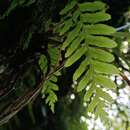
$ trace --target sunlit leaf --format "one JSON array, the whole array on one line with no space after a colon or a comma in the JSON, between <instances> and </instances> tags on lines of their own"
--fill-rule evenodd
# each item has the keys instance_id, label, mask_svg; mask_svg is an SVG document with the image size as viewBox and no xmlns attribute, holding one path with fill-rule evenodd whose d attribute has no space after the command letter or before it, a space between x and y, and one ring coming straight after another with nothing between
<instances>
[{"instance_id":1,"label":"sunlit leaf","mask_svg":"<svg viewBox=\"0 0 130 130\"><path fill-rule=\"evenodd\" d=\"M95 108L99 102L99 100L100 102L99 97L95 96L95 98L94 96L90 104L88 105L87 112L93 112Z\"/></svg>"},{"instance_id":2,"label":"sunlit leaf","mask_svg":"<svg viewBox=\"0 0 130 130\"><path fill-rule=\"evenodd\" d=\"M70 32L69 33L67 37L67 38L63 44L62 48L63 50L75 39L78 35L81 29L82 25L80 22L74 29Z\"/></svg>"},{"instance_id":3,"label":"sunlit leaf","mask_svg":"<svg viewBox=\"0 0 130 130\"><path fill-rule=\"evenodd\" d=\"M85 38L86 36L86 41L88 44L100 47L113 48L117 46L117 43L113 40L109 38L102 36L98 36L86 35Z\"/></svg>"},{"instance_id":4,"label":"sunlit leaf","mask_svg":"<svg viewBox=\"0 0 130 130\"><path fill-rule=\"evenodd\" d=\"M101 49L98 49L93 47L89 47L89 54L90 54L92 58L102 61L107 62L112 62L114 60L114 56L110 53Z\"/></svg>"},{"instance_id":5,"label":"sunlit leaf","mask_svg":"<svg viewBox=\"0 0 130 130\"><path fill-rule=\"evenodd\" d=\"M73 80L75 81L76 80L85 72L87 67L89 64L89 60L86 58L80 65L76 70L73 76Z\"/></svg>"},{"instance_id":6,"label":"sunlit leaf","mask_svg":"<svg viewBox=\"0 0 130 130\"><path fill-rule=\"evenodd\" d=\"M79 37L78 37L73 41L72 42L70 46L69 46L65 55L65 57L69 57L76 49L77 51L77 47L78 48L80 44L83 39L83 37L81 36Z\"/></svg>"},{"instance_id":7,"label":"sunlit leaf","mask_svg":"<svg viewBox=\"0 0 130 130\"><path fill-rule=\"evenodd\" d=\"M111 35L115 33L116 31L116 29L110 26L103 24L97 24L93 25L86 25L86 28L85 29L87 34L101 35Z\"/></svg>"},{"instance_id":8,"label":"sunlit leaf","mask_svg":"<svg viewBox=\"0 0 130 130\"><path fill-rule=\"evenodd\" d=\"M92 78L93 74L93 69L89 69L80 81L77 87L77 91L80 92L81 91L86 87L87 87L88 84Z\"/></svg>"},{"instance_id":9,"label":"sunlit leaf","mask_svg":"<svg viewBox=\"0 0 130 130\"><path fill-rule=\"evenodd\" d=\"M102 12L98 12L96 13L86 13L81 15L81 21L84 23L94 23L92 24L96 23L106 21L111 19L111 16L109 14Z\"/></svg>"},{"instance_id":10,"label":"sunlit leaf","mask_svg":"<svg viewBox=\"0 0 130 130\"><path fill-rule=\"evenodd\" d=\"M84 96L84 101L85 101L89 100L93 93L96 89L96 88L95 84L92 84L89 89L88 92L87 90Z\"/></svg>"},{"instance_id":11,"label":"sunlit leaf","mask_svg":"<svg viewBox=\"0 0 130 130\"><path fill-rule=\"evenodd\" d=\"M117 87L115 83L113 81L106 77L102 75L96 75L95 78L95 82L100 85L111 89L115 89Z\"/></svg>"},{"instance_id":12,"label":"sunlit leaf","mask_svg":"<svg viewBox=\"0 0 130 130\"><path fill-rule=\"evenodd\" d=\"M110 64L97 61L93 61L94 68L97 73L111 74L117 74L117 76L120 72L114 65Z\"/></svg>"},{"instance_id":13,"label":"sunlit leaf","mask_svg":"<svg viewBox=\"0 0 130 130\"><path fill-rule=\"evenodd\" d=\"M99 96L108 101L109 102L113 102L113 100L111 96L106 92L104 91L100 88L96 88L96 92L98 95Z\"/></svg>"},{"instance_id":14,"label":"sunlit leaf","mask_svg":"<svg viewBox=\"0 0 130 130\"><path fill-rule=\"evenodd\" d=\"M81 56L83 56L87 49L85 46L80 47L69 59L68 59L65 64L65 67L68 67L75 63L75 62L81 58Z\"/></svg>"}]
</instances>

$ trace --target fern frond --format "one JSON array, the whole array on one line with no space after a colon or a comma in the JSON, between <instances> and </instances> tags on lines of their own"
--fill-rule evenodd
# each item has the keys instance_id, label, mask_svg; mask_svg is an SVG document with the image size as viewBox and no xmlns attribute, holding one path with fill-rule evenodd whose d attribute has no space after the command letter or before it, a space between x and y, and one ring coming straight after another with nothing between
<instances>
[{"instance_id":1,"label":"fern frond","mask_svg":"<svg viewBox=\"0 0 130 130\"><path fill-rule=\"evenodd\" d=\"M48 46L49 60L47 60L46 56L42 55L40 57L39 61L39 65L43 74L44 78L45 76L47 77L45 81L42 85L42 89L41 94L42 94L42 98L45 98L46 105L47 103L50 107L52 111L53 112L54 112L54 108L56 101L57 103L58 98L55 92L59 90L59 88L57 84L58 76L62 75L61 74L60 71L57 71L55 70L59 64L60 58L61 58L59 52L60 54L59 49L60 48L53 48L50 46ZM47 74L48 68L49 66L50 68L50 70ZM50 62L50 65L47 64Z\"/></svg>"},{"instance_id":2,"label":"fern frond","mask_svg":"<svg viewBox=\"0 0 130 130\"><path fill-rule=\"evenodd\" d=\"M57 84L58 76L56 76L60 74L60 72L58 72L54 73L48 80L47 79L43 85L42 92L41 90L42 98L45 98L46 105L47 103L50 107L53 113L54 113L55 102L56 103L58 99L58 98L55 92L59 90L59 88Z\"/></svg>"},{"instance_id":3,"label":"fern frond","mask_svg":"<svg viewBox=\"0 0 130 130\"><path fill-rule=\"evenodd\" d=\"M95 112L95 116L99 116L102 118L106 118L107 114L104 109L105 106L113 101L112 97L105 91L103 89L104 86L107 89L114 89L116 88L116 84L112 81L110 80L109 76L112 74L118 75L120 73L117 67L110 63L114 61L114 57L111 52L111 49L116 47L117 43L109 37L107 36L110 36L117 31L116 30L116 29L110 26L103 23L101 23L111 19L111 16L107 13L105 13L106 9L106 5L103 3L98 1L94 2L89 2L79 3L75 1L73 1L67 5L60 13L63 17L69 13L73 16L72 17L68 17L68 20L64 19L64 26L60 26L60 35L65 35L66 37L65 41L63 43L62 50L66 50L65 57L67 60L64 67L68 67L72 65L76 62L83 56L84 56L84 60L82 60L79 66L75 72L74 71L73 80L78 80L77 91L80 92L83 90L85 91L84 100L86 101L90 100L91 101L87 109L88 112ZM65 24L70 22L72 24L68 25L67 24ZM89 87L86 92L86 87L87 89L88 85ZM67 31L67 37L65 34Z\"/></svg>"}]
</instances>

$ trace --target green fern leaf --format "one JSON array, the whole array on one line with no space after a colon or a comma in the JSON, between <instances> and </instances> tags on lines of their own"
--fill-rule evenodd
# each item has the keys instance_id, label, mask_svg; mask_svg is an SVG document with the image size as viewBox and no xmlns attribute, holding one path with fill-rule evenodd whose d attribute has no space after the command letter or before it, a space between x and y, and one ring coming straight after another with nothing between
<instances>
[{"instance_id":1,"label":"green fern leaf","mask_svg":"<svg viewBox=\"0 0 130 130\"><path fill-rule=\"evenodd\" d=\"M76 70L73 76L73 79L74 81L78 79L86 70L86 69L89 64L89 60L87 58L83 61L82 62L78 68Z\"/></svg>"},{"instance_id":2,"label":"green fern leaf","mask_svg":"<svg viewBox=\"0 0 130 130\"><path fill-rule=\"evenodd\" d=\"M87 2L80 4L79 3L79 7L82 12L87 12L85 11L92 12L99 11L105 9L105 4L99 1L94 1L96 2Z\"/></svg>"},{"instance_id":3,"label":"green fern leaf","mask_svg":"<svg viewBox=\"0 0 130 130\"><path fill-rule=\"evenodd\" d=\"M80 92L86 87L87 87L88 84L92 78L93 74L93 70L94 69L90 68L79 82L79 83L77 87L77 91Z\"/></svg>"},{"instance_id":4,"label":"green fern leaf","mask_svg":"<svg viewBox=\"0 0 130 130\"><path fill-rule=\"evenodd\" d=\"M60 76L61 74L61 72L59 70L55 72L54 75L56 76Z\"/></svg>"},{"instance_id":5,"label":"green fern leaf","mask_svg":"<svg viewBox=\"0 0 130 130\"><path fill-rule=\"evenodd\" d=\"M102 108L100 111L99 116L104 123L108 123L109 119L108 121L108 113Z\"/></svg>"},{"instance_id":6,"label":"green fern leaf","mask_svg":"<svg viewBox=\"0 0 130 130\"><path fill-rule=\"evenodd\" d=\"M110 62L114 61L114 57L110 52L109 50L116 47L117 46L116 42L108 37L109 36L113 35L116 31L116 29L110 26L103 24L100 23L106 21L107 21L112 18L109 14L105 13L106 9L105 4L101 2L98 1L94 2L86 2L78 4L76 2L72 1L70 5L70 2L61 12L62 15L66 14L68 16L67 14L71 14L72 17L67 17L68 19L66 20L66 15L63 19L65 20L63 26L61 26L60 34L65 36L65 32L68 32L68 34L66 33L67 37L63 44L62 49L62 51L66 49L65 58L67 58L67 60L64 67L68 67L72 65L76 62L82 57L85 59L80 63L80 64L76 71L74 72L73 77L73 81L79 81L77 87L77 91L80 92L86 88L89 87L84 96L84 101L91 101L88 107L87 111L90 112L94 112L98 116L102 118L106 118L107 114L104 109L105 105L109 105L106 103L111 103L113 100L111 96L101 88L106 87L108 89L114 89L116 88L116 84L112 81L107 76L115 74L116 75L120 74L120 71ZM71 25L65 24L69 21L73 21ZM104 115L101 115L103 111Z\"/></svg>"},{"instance_id":7,"label":"green fern leaf","mask_svg":"<svg viewBox=\"0 0 130 130\"><path fill-rule=\"evenodd\" d=\"M52 48L50 45L48 48L48 52L50 56L51 67L55 67L53 66L57 65L59 58L59 49L57 48Z\"/></svg>"},{"instance_id":8,"label":"green fern leaf","mask_svg":"<svg viewBox=\"0 0 130 130\"><path fill-rule=\"evenodd\" d=\"M51 76L49 80L51 80L51 81L56 83L57 81L58 80L56 75L54 74L55 75Z\"/></svg>"},{"instance_id":9,"label":"green fern leaf","mask_svg":"<svg viewBox=\"0 0 130 130\"><path fill-rule=\"evenodd\" d=\"M96 88L96 96L97 94L100 98L101 97L106 100L110 103L111 102L113 102L113 100L111 96L100 88Z\"/></svg>"},{"instance_id":10,"label":"green fern leaf","mask_svg":"<svg viewBox=\"0 0 130 130\"><path fill-rule=\"evenodd\" d=\"M57 85L51 82L48 82L48 86L49 88L50 86L49 91L50 89L54 91L58 91L59 89Z\"/></svg>"},{"instance_id":11,"label":"green fern leaf","mask_svg":"<svg viewBox=\"0 0 130 130\"><path fill-rule=\"evenodd\" d=\"M78 3L74 0L67 5L65 7L62 11L61 9L60 15L64 15L65 14L73 8L73 7Z\"/></svg>"},{"instance_id":12,"label":"green fern leaf","mask_svg":"<svg viewBox=\"0 0 130 130\"><path fill-rule=\"evenodd\" d=\"M114 65L110 64L97 61L93 61L92 63L96 72L99 73L110 74L114 74L118 75L120 72L119 71Z\"/></svg>"},{"instance_id":13,"label":"green fern leaf","mask_svg":"<svg viewBox=\"0 0 130 130\"><path fill-rule=\"evenodd\" d=\"M85 36L86 38L86 42L91 45L93 45L99 47L113 48L115 48L117 45L117 43L111 39L103 36L97 36L87 35Z\"/></svg>"},{"instance_id":14,"label":"green fern leaf","mask_svg":"<svg viewBox=\"0 0 130 130\"><path fill-rule=\"evenodd\" d=\"M115 83L113 81L106 77L102 75L96 75L94 79L96 83L102 86L106 87L110 89L115 89L117 87Z\"/></svg>"},{"instance_id":15,"label":"green fern leaf","mask_svg":"<svg viewBox=\"0 0 130 130\"><path fill-rule=\"evenodd\" d=\"M93 97L93 98L90 104L88 105L87 112L91 112L92 113L96 107L97 105L100 101L99 97L97 96Z\"/></svg>"},{"instance_id":16,"label":"green fern leaf","mask_svg":"<svg viewBox=\"0 0 130 130\"><path fill-rule=\"evenodd\" d=\"M89 47L89 54L90 54L92 58L105 62L112 62L114 60L114 56L112 54L101 49L98 49L93 47Z\"/></svg>"},{"instance_id":17,"label":"green fern leaf","mask_svg":"<svg viewBox=\"0 0 130 130\"><path fill-rule=\"evenodd\" d=\"M81 55L82 57L85 53L87 49L85 46L80 47L69 59L68 59L65 64L65 67L68 67L75 63L75 62L81 58Z\"/></svg>"},{"instance_id":18,"label":"green fern leaf","mask_svg":"<svg viewBox=\"0 0 130 130\"><path fill-rule=\"evenodd\" d=\"M66 54L65 52L65 57L69 57L79 46L81 42L83 39L83 38L84 37L80 36L76 38L71 44L68 48Z\"/></svg>"},{"instance_id":19,"label":"green fern leaf","mask_svg":"<svg viewBox=\"0 0 130 130\"><path fill-rule=\"evenodd\" d=\"M44 75L46 73L48 68L47 63L47 58L43 55L41 55L38 63L39 63L39 65Z\"/></svg>"},{"instance_id":20,"label":"green fern leaf","mask_svg":"<svg viewBox=\"0 0 130 130\"><path fill-rule=\"evenodd\" d=\"M84 101L90 100L90 99L92 95L96 89L96 86L93 84L92 84L89 89L85 94L84 97Z\"/></svg>"},{"instance_id":21,"label":"green fern leaf","mask_svg":"<svg viewBox=\"0 0 130 130\"><path fill-rule=\"evenodd\" d=\"M62 35L68 31L73 24L72 19L70 19L64 22L64 25L60 32L60 35Z\"/></svg>"},{"instance_id":22,"label":"green fern leaf","mask_svg":"<svg viewBox=\"0 0 130 130\"><path fill-rule=\"evenodd\" d=\"M52 92L50 89L49 94L46 100L46 104L50 103L49 104L49 105L53 113L54 113L54 107L55 101L56 103L58 99L56 95L53 91Z\"/></svg>"},{"instance_id":23,"label":"green fern leaf","mask_svg":"<svg viewBox=\"0 0 130 130\"><path fill-rule=\"evenodd\" d=\"M108 117L107 113L102 109L105 107L105 102L100 100L100 103L97 105L95 115L96 118L100 117L104 122L104 119L107 119L107 115ZM103 113L104 116L102 116Z\"/></svg>"},{"instance_id":24,"label":"green fern leaf","mask_svg":"<svg viewBox=\"0 0 130 130\"><path fill-rule=\"evenodd\" d=\"M78 8L74 13L72 17L73 21L76 23L78 20L79 15L80 17L80 10Z\"/></svg>"},{"instance_id":25,"label":"green fern leaf","mask_svg":"<svg viewBox=\"0 0 130 130\"><path fill-rule=\"evenodd\" d=\"M70 32L69 33L67 38L63 44L62 48L63 50L75 39L78 35L82 27L82 24L80 23Z\"/></svg>"},{"instance_id":26,"label":"green fern leaf","mask_svg":"<svg viewBox=\"0 0 130 130\"><path fill-rule=\"evenodd\" d=\"M82 14L80 18L83 23L89 23L94 24L100 22L107 21L111 19L111 16L109 14L102 12L97 12L95 13L88 13Z\"/></svg>"},{"instance_id":27,"label":"green fern leaf","mask_svg":"<svg viewBox=\"0 0 130 130\"><path fill-rule=\"evenodd\" d=\"M116 28L115 30L113 27L103 24L97 24L93 25L86 25L85 30L86 34L90 34L99 35L110 35L116 32Z\"/></svg>"},{"instance_id":28,"label":"green fern leaf","mask_svg":"<svg viewBox=\"0 0 130 130\"><path fill-rule=\"evenodd\" d=\"M47 105L48 104L49 105L52 111L53 113L54 111L55 103L56 103L58 99L56 93L55 92L59 90L59 88L57 84L58 76L57 78L57 74L59 77L60 73L58 70L57 72L55 72L48 80L47 79L43 85L42 92L41 90L42 98L45 98L46 97L45 101Z\"/></svg>"}]
</instances>

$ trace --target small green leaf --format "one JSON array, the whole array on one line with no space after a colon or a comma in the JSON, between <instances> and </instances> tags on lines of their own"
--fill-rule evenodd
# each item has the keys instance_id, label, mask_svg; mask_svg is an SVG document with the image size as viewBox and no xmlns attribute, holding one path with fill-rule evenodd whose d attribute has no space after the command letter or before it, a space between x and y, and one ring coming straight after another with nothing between
<instances>
[{"instance_id":1,"label":"small green leaf","mask_svg":"<svg viewBox=\"0 0 130 130\"><path fill-rule=\"evenodd\" d=\"M60 30L60 35L62 35L68 31L73 24L72 19L70 19L66 21L65 20L63 28Z\"/></svg>"},{"instance_id":2,"label":"small green leaf","mask_svg":"<svg viewBox=\"0 0 130 130\"><path fill-rule=\"evenodd\" d=\"M109 102L113 102L113 100L111 96L100 88L96 88L96 92L99 97L101 97Z\"/></svg>"},{"instance_id":3,"label":"small green leaf","mask_svg":"<svg viewBox=\"0 0 130 130\"><path fill-rule=\"evenodd\" d=\"M54 112L54 108L55 104L56 103L58 99L56 93L55 95L55 91L58 91L59 89L59 88L56 82L57 82L57 78L56 73L60 73L58 71L54 73L49 79L44 82L43 87L41 92L42 96L42 98L48 97L44 100L47 102L45 103L49 105L52 111L53 112Z\"/></svg>"},{"instance_id":4,"label":"small green leaf","mask_svg":"<svg viewBox=\"0 0 130 130\"><path fill-rule=\"evenodd\" d=\"M61 72L60 71L56 71L54 74L54 75L59 76L61 75Z\"/></svg>"},{"instance_id":5,"label":"small green leaf","mask_svg":"<svg viewBox=\"0 0 130 130\"><path fill-rule=\"evenodd\" d=\"M102 108L100 111L99 116L101 119L105 124L108 123L109 119L108 117L108 113Z\"/></svg>"},{"instance_id":6,"label":"small green leaf","mask_svg":"<svg viewBox=\"0 0 130 130\"><path fill-rule=\"evenodd\" d=\"M57 82L58 78L57 80L57 76L54 75L49 78L50 81Z\"/></svg>"},{"instance_id":7,"label":"small green leaf","mask_svg":"<svg viewBox=\"0 0 130 130\"><path fill-rule=\"evenodd\" d=\"M105 106L105 102L100 100L100 101L97 106L96 108L95 117L98 118L99 117L104 120L104 118L105 116L105 120L106 119L108 115L107 114L104 110L103 110ZM103 118L102 113L104 116Z\"/></svg>"},{"instance_id":8,"label":"small green leaf","mask_svg":"<svg viewBox=\"0 0 130 130\"><path fill-rule=\"evenodd\" d=\"M92 58L102 61L107 62L112 62L114 60L114 56L110 53L103 50L91 47L89 47L89 53Z\"/></svg>"},{"instance_id":9,"label":"small green leaf","mask_svg":"<svg viewBox=\"0 0 130 130\"><path fill-rule=\"evenodd\" d=\"M93 24L100 22L107 21L111 19L111 16L109 14L102 12L97 12L95 13L86 13L81 15L81 17L80 17L82 22L85 23L92 23L90 24L94 23Z\"/></svg>"},{"instance_id":10,"label":"small green leaf","mask_svg":"<svg viewBox=\"0 0 130 130\"><path fill-rule=\"evenodd\" d=\"M85 36L86 38L86 43L88 43L88 44L100 47L113 48L117 46L116 42L113 40L109 38L102 36L97 36L87 35Z\"/></svg>"},{"instance_id":11,"label":"small green leaf","mask_svg":"<svg viewBox=\"0 0 130 130\"><path fill-rule=\"evenodd\" d=\"M54 106L58 99L56 94L51 90L50 89L48 97L46 99L46 105L47 103L50 107L53 113L54 113Z\"/></svg>"},{"instance_id":12,"label":"small green leaf","mask_svg":"<svg viewBox=\"0 0 130 130\"><path fill-rule=\"evenodd\" d=\"M104 86L102 87L107 87L111 89L115 89L117 87L115 83L113 81L106 77L102 75L96 75L95 78L95 82L99 85Z\"/></svg>"},{"instance_id":13,"label":"small green leaf","mask_svg":"<svg viewBox=\"0 0 130 130\"><path fill-rule=\"evenodd\" d=\"M86 25L85 30L87 35L88 34L101 35L111 35L115 33L116 31L116 29L110 26L103 24L97 24L93 25Z\"/></svg>"},{"instance_id":14,"label":"small green leaf","mask_svg":"<svg viewBox=\"0 0 130 130\"><path fill-rule=\"evenodd\" d=\"M47 71L47 67L48 69L47 64L47 58L43 55L41 55L39 61L38 62L41 69L44 75Z\"/></svg>"},{"instance_id":15,"label":"small green leaf","mask_svg":"<svg viewBox=\"0 0 130 130\"><path fill-rule=\"evenodd\" d=\"M95 114L99 114L97 115L100 116L100 112L102 111L105 106L105 101L99 99L100 101L97 106Z\"/></svg>"},{"instance_id":16,"label":"small green leaf","mask_svg":"<svg viewBox=\"0 0 130 130\"><path fill-rule=\"evenodd\" d=\"M65 8L61 10L60 15L64 15L65 14L73 8L73 7L78 3L74 0L73 1L68 3L65 7Z\"/></svg>"},{"instance_id":17,"label":"small green leaf","mask_svg":"<svg viewBox=\"0 0 130 130\"><path fill-rule=\"evenodd\" d=\"M72 18L74 22L77 22L78 20L79 15L80 17L80 10L77 9L73 14L73 17Z\"/></svg>"},{"instance_id":18,"label":"small green leaf","mask_svg":"<svg viewBox=\"0 0 130 130\"><path fill-rule=\"evenodd\" d=\"M89 64L89 61L86 57L85 61L84 59L78 68L77 68L73 76L73 79L74 81L78 79L86 70L86 68Z\"/></svg>"},{"instance_id":19,"label":"small green leaf","mask_svg":"<svg viewBox=\"0 0 130 130\"><path fill-rule=\"evenodd\" d=\"M59 90L58 86L54 83L50 82L48 82L48 87L50 87L50 89L54 91L58 91Z\"/></svg>"},{"instance_id":20,"label":"small green leaf","mask_svg":"<svg viewBox=\"0 0 130 130\"><path fill-rule=\"evenodd\" d=\"M41 89L42 98L45 98L47 87L48 89L47 83L48 85L48 80L43 83L42 84L42 91Z\"/></svg>"},{"instance_id":21,"label":"small green leaf","mask_svg":"<svg viewBox=\"0 0 130 130\"><path fill-rule=\"evenodd\" d=\"M59 50L57 48L49 47L48 46L48 50L50 57L51 66L55 66L57 63L59 56Z\"/></svg>"},{"instance_id":22,"label":"small green leaf","mask_svg":"<svg viewBox=\"0 0 130 130\"><path fill-rule=\"evenodd\" d=\"M76 49L78 48L80 44L83 39L84 38L80 36L78 37L73 41L72 42L70 46L68 48L66 54L65 52L65 57L69 57L75 50L78 51Z\"/></svg>"},{"instance_id":23,"label":"small green leaf","mask_svg":"<svg viewBox=\"0 0 130 130\"><path fill-rule=\"evenodd\" d=\"M98 73L111 74L115 74L117 75L121 72L116 68L117 67L111 64L100 62L95 60L93 61L92 62L92 63L94 66L95 71Z\"/></svg>"},{"instance_id":24,"label":"small green leaf","mask_svg":"<svg viewBox=\"0 0 130 130\"><path fill-rule=\"evenodd\" d=\"M94 69L90 68L83 77L80 81L77 87L77 91L80 92L86 87L87 87L87 85L90 81L92 78L93 74L93 70Z\"/></svg>"},{"instance_id":25,"label":"small green leaf","mask_svg":"<svg viewBox=\"0 0 130 130\"><path fill-rule=\"evenodd\" d=\"M85 11L92 12L99 11L105 9L105 4L99 1L94 1L96 2L85 2L81 4L79 4L79 7L82 12L87 12Z\"/></svg>"},{"instance_id":26,"label":"small green leaf","mask_svg":"<svg viewBox=\"0 0 130 130\"><path fill-rule=\"evenodd\" d=\"M80 47L70 58L69 57L65 64L65 67L68 67L75 63L75 62L81 58L81 56L83 56L87 49L85 46Z\"/></svg>"},{"instance_id":27,"label":"small green leaf","mask_svg":"<svg viewBox=\"0 0 130 130\"><path fill-rule=\"evenodd\" d=\"M95 96L92 100L90 104L88 105L87 112L93 112L95 108L99 102L100 101L99 97Z\"/></svg>"},{"instance_id":28,"label":"small green leaf","mask_svg":"<svg viewBox=\"0 0 130 130\"><path fill-rule=\"evenodd\" d=\"M84 97L84 101L86 101L90 99L93 93L96 88L97 87L93 84L92 84L87 92L85 93Z\"/></svg>"},{"instance_id":29,"label":"small green leaf","mask_svg":"<svg viewBox=\"0 0 130 130\"><path fill-rule=\"evenodd\" d=\"M70 32L69 33L67 38L64 42L62 47L62 51L63 50L75 39L78 35L82 27L82 24L81 23L77 23L79 24Z\"/></svg>"}]
</instances>

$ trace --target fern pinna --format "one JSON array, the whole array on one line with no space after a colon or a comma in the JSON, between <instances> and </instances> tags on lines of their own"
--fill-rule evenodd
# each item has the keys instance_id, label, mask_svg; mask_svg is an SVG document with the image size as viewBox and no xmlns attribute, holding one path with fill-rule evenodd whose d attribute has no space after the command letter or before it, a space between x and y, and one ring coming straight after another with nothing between
<instances>
[{"instance_id":1,"label":"fern pinna","mask_svg":"<svg viewBox=\"0 0 130 130\"><path fill-rule=\"evenodd\" d=\"M57 103L58 98L55 92L59 90L57 83L58 77L59 76L61 75L59 70L57 70L58 64L59 66L60 54L59 55L60 51L58 48L53 48L50 46L48 47L48 51L50 58L50 63L48 63L46 56L42 55L40 57L39 61L39 65L43 74L43 77L47 78L46 79L44 83L42 85L42 91L41 89L42 98L45 98L45 102L50 106L52 112L54 112L54 108L56 101ZM47 65L50 64L49 66Z\"/></svg>"},{"instance_id":2,"label":"fern pinna","mask_svg":"<svg viewBox=\"0 0 130 130\"><path fill-rule=\"evenodd\" d=\"M100 117L102 119L106 119L107 115L105 111L105 106L110 103L113 102L113 98L108 94L107 90L112 90L116 88L116 84L112 81L109 79L110 75L117 75L121 72L111 63L114 61L114 57L111 53L112 48L116 48L116 42L110 38L112 34L116 32L116 30L112 27L105 24L103 23L106 21L110 20L111 16L107 13L105 12L106 10L106 6L104 3L97 1L93 2L89 2L79 3L77 1L73 0L67 5L65 7L60 13L62 17L62 24L59 26L58 31L60 35L66 37L64 43L63 41L62 50L66 51L65 56L66 60L65 67L68 67L72 65L76 62L81 58L84 58L77 69L76 70L73 75L73 82L77 81L78 82L77 87L77 92L85 91L84 100L85 102L89 102L89 104L87 108L87 112L95 112L96 117Z\"/></svg>"}]
</instances>

